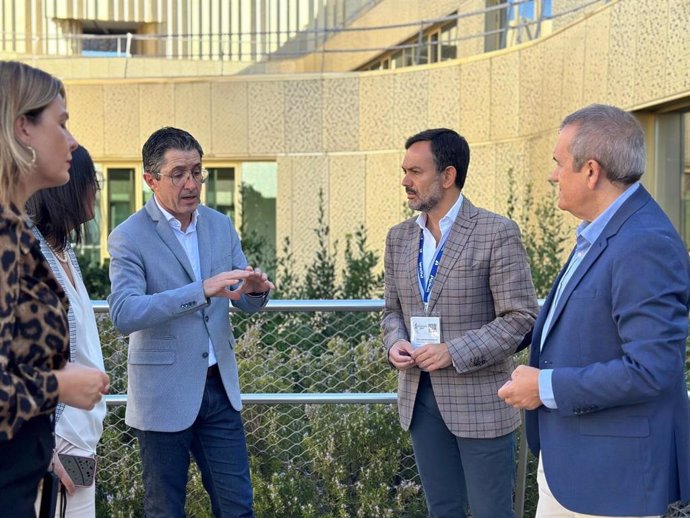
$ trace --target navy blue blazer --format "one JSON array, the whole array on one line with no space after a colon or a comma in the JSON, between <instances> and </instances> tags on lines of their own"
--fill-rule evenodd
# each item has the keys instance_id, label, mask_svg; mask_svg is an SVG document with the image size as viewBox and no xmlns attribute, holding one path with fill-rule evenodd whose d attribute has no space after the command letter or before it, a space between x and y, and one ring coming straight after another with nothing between
<instances>
[{"instance_id":1,"label":"navy blue blazer","mask_svg":"<svg viewBox=\"0 0 690 518\"><path fill-rule=\"evenodd\" d=\"M690 408L684 376L685 355L690 294L690 263L687 250L668 218L646 190L641 187L619 209L581 263L562 294L540 352L544 322L554 296L556 281L535 324L529 365L543 369L553 369L553 389L558 409L552 410L543 406L527 413L527 433L530 450L541 455L549 487L556 498L566 509L585 514L646 516L664 514L670 502L690 500Z\"/></svg>"}]
</instances>

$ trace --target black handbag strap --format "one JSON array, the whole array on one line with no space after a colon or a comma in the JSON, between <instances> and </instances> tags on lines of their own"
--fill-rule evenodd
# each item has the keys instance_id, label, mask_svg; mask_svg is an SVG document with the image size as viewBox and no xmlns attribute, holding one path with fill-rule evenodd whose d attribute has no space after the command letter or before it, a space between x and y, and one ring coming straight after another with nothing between
<instances>
[{"instance_id":1,"label":"black handbag strap","mask_svg":"<svg viewBox=\"0 0 690 518\"><path fill-rule=\"evenodd\" d=\"M42 481L41 500L39 510L39 518L54 518L56 510L58 492L60 483L57 475L53 471L49 470L44 475Z\"/></svg>"},{"instance_id":2,"label":"black handbag strap","mask_svg":"<svg viewBox=\"0 0 690 518\"><path fill-rule=\"evenodd\" d=\"M67 498L67 492L66 487L62 484L60 484L60 493L61 497L60 508L60 512L59 517L62 518L66 518Z\"/></svg>"}]
</instances>

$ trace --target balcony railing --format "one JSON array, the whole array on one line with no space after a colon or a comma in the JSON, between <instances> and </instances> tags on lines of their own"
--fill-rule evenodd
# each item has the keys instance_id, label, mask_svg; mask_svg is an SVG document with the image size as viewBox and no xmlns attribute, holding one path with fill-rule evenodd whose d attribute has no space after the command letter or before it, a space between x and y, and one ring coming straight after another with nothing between
<instances>
[{"instance_id":1,"label":"balcony railing","mask_svg":"<svg viewBox=\"0 0 690 518\"><path fill-rule=\"evenodd\" d=\"M463 57L481 52L500 49L534 39L585 16L594 8L607 4L611 0L581 0L564 4L542 0L507 0L480 9L402 23L371 26L351 26L352 15L338 22L321 26L317 23L304 27L298 31L292 29L250 30L146 34L134 32L115 34L85 34L57 31L38 34L14 32L0 32L0 51L30 55L34 59L51 56L88 56L130 58L139 56L172 59L204 60L245 64L247 72L262 72L261 62L301 58L310 54L353 54L384 55L400 51L416 56L426 55L430 43L423 36L431 28L452 22L458 25L452 38L437 41L439 61L443 52L441 47L453 46L457 50L451 55ZM362 2L369 9L379 2ZM398 34L407 34L401 42ZM427 63L415 60L409 64ZM388 37L392 30L396 36ZM235 71L246 70L239 66ZM372 42L387 42L381 45Z\"/></svg>"}]
</instances>

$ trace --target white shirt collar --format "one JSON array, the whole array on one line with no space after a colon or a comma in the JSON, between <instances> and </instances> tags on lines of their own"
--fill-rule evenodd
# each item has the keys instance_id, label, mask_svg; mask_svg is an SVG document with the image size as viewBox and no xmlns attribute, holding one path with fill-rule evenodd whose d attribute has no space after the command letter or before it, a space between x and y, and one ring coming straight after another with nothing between
<instances>
[{"instance_id":1,"label":"white shirt collar","mask_svg":"<svg viewBox=\"0 0 690 518\"><path fill-rule=\"evenodd\" d=\"M160 210L172 228L181 231L181 222L174 216L165 209L160 203L154 193L154 200ZM190 224L187 228L186 232L194 231L196 229L196 225L199 214L198 209L194 209L196 210L192 214L192 216Z\"/></svg>"},{"instance_id":2,"label":"white shirt collar","mask_svg":"<svg viewBox=\"0 0 690 518\"><path fill-rule=\"evenodd\" d=\"M442 235L445 234L446 230L452 227L453 223L456 219L461 209L464 198L462 194L460 193L457 200L449 210L441 219L439 223ZM419 214L416 220L417 225L422 229L426 228L427 218L427 213L423 212Z\"/></svg>"}]
</instances>

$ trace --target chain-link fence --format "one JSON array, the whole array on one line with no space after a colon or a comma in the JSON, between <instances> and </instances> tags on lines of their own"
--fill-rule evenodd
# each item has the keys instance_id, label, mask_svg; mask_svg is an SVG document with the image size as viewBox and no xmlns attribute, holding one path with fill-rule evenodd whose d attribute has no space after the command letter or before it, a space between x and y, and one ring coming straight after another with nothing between
<instances>
[{"instance_id":1,"label":"chain-link fence","mask_svg":"<svg viewBox=\"0 0 690 518\"><path fill-rule=\"evenodd\" d=\"M236 349L245 406L243 413L247 437L255 499L255 512L258 517L417 517L426 515L423 494L415 466L409 435L400 428L395 405L396 373L387 365L380 340L378 302L364 301L352 303L333 301L342 311L280 311L281 300L270 303L274 310L250 316L234 312L231 317L238 341ZM138 448L134 435L124 422L124 397L112 397L104 434L99 449L97 488L99 517L143 517L143 495ZM127 339L114 330L107 314L99 312L98 321L106 368L111 377L111 395L126 395ZM210 506L197 469L193 466L188 486L187 511L190 517L211 517ZM292 403L281 403L281 396L298 400Z\"/></svg>"},{"instance_id":2,"label":"chain-link fence","mask_svg":"<svg viewBox=\"0 0 690 518\"><path fill-rule=\"evenodd\" d=\"M271 301L268 311L249 316L234 312L231 317L238 340L236 350L245 405L243 416L246 429L257 518L278 518L423 517L428 515L408 433L400 429L395 406L396 372L389 367L384 356L379 326L381 301ZM127 339L112 328L105 304L95 304L106 367L111 377L111 394L103 438L100 444L97 483L97 517L102 518L143 517L143 494L138 447L132 431L125 424ZM518 455L518 476L516 492L516 516L533 517L536 506L536 459L524 456L526 445L520 440ZM187 492L187 516L201 518L211 517L210 505L193 462Z\"/></svg>"}]
</instances>

